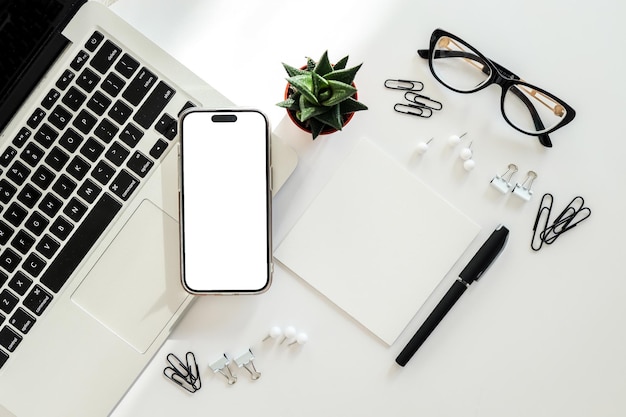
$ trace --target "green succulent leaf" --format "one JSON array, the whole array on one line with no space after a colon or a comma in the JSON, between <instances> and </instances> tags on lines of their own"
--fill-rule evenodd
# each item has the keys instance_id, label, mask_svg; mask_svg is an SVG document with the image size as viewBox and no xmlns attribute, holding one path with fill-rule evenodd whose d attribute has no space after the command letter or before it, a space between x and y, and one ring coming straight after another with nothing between
<instances>
[{"instance_id":1,"label":"green succulent leaf","mask_svg":"<svg viewBox=\"0 0 626 417\"><path fill-rule=\"evenodd\" d=\"M340 60L334 65L334 69L337 70L341 70L346 68L348 60L348 55Z\"/></svg>"},{"instance_id":2,"label":"green succulent leaf","mask_svg":"<svg viewBox=\"0 0 626 417\"><path fill-rule=\"evenodd\" d=\"M309 126L311 130L313 140L314 140L320 135L323 130L325 126L325 124L315 119L310 119L309 122Z\"/></svg>"},{"instance_id":3,"label":"green succulent leaf","mask_svg":"<svg viewBox=\"0 0 626 417\"><path fill-rule=\"evenodd\" d=\"M339 81L329 80L328 83L332 91L332 96L328 99L320 103L325 106L333 106L345 100L353 95L357 90L357 89L350 85L343 83Z\"/></svg>"},{"instance_id":4,"label":"green succulent leaf","mask_svg":"<svg viewBox=\"0 0 626 417\"><path fill-rule=\"evenodd\" d=\"M311 74L307 73L287 78L287 81L304 97L312 103L318 105L320 104L318 100L313 91L314 88Z\"/></svg>"},{"instance_id":5,"label":"green succulent leaf","mask_svg":"<svg viewBox=\"0 0 626 417\"><path fill-rule=\"evenodd\" d=\"M306 100L305 99L303 104L302 102L300 106L301 112L299 120L303 122L308 120L325 112L329 112L329 108L320 106L313 105Z\"/></svg>"},{"instance_id":6,"label":"green succulent leaf","mask_svg":"<svg viewBox=\"0 0 626 417\"><path fill-rule=\"evenodd\" d=\"M306 71L298 68L296 68L284 63L282 63L282 64L286 71L289 76L292 77L297 75L301 75L306 73Z\"/></svg>"},{"instance_id":7,"label":"green succulent leaf","mask_svg":"<svg viewBox=\"0 0 626 417\"><path fill-rule=\"evenodd\" d=\"M330 90L329 83L322 77L313 71L311 74L313 89L313 93L317 98L319 103L327 99L328 97L324 98L325 95L329 97L329 93L325 93Z\"/></svg>"},{"instance_id":8,"label":"green succulent leaf","mask_svg":"<svg viewBox=\"0 0 626 417\"><path fill-rule=\"evenodd\" d=\"M351 97L346 100L340 103L340 113L343 114L351 113L363 110L367 110L368 108L367 106Z\"/></svg>"},{"instance_id":9,"label":"green succulent leaf","mask_svg":"<svg viewBox=\"0 0 626 417\"><path fill-rule=\"evenodd\" d=\"M315 67L313 71L314 72L322 76L325 76L333 71L333 67L330 63L328 56L328 51L325 51Z\"/></svg>"},{"instance_id":10,"label":"green succulent leaf","mask_svg":"<svg viewBox=\"0 0 626 417\"><path fill-rule=\"evenodd\" d=\"M314 119L319 121L336 129L341 130L343 126L343 121L341 116L340 111L339 105L335 105L328 111L319 115L315 116Z\"/></svg>"},{"instance_id":11,"label":"green succulent leaf","mask_svg":"<svg viewBox=\"0 0 626 417\"><path fill-rule=\"evenodd\" d=\"M340 81L347 84L352 84L357 73L361 67L362 64L358 64L360 65L347 69L336 70L328 74L324 77L328 80L333 80Z\"/></svg>"}]
</instances>

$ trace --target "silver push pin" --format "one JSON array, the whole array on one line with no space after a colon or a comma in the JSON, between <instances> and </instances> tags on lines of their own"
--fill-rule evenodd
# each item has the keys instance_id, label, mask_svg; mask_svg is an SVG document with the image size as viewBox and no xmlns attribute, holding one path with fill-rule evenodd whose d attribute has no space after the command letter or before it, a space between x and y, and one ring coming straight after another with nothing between
<instances>
[{"instance_id":1,"label":"silver push pin","mask_svg":"<svg viewBox=\"0 0 626 417\"><path fill-rule=\"evenodd\" d=\"M513 175L518 171L518 167L514 164L509 164L506 172L501 175L496 175L491 181L491 185L496 189L505 195L512 187L511 180Z\"/></svg>"},{"instance_id":2,"label":"silver push pin","mask_svg":"<svg viewBox=\"0 0 626 417\"><path fill-rule=\"evenodd\" d=\"M533 171L529 171L526 178L523 183L517 183L513 190L513 194L525 201L529 201L533 193L531 188L534 181L537 177L537 174Z\"/></svg>"},{"instance_id":3,"label":"silver push pin","mask_svg":"<svg viewBox=\"0 0 626 417\"><path fill-rule=\"evenodd\" d=\"M240 368L244 368L250 373L252 380L256 380L261 377L261 373L257 371L254 365L254 356L249 348L248 350L241 355L234 359L236 365Z\"/></svg>"},{"instance_id":4,"label":"silver push pin","mask_svg":"<svg viewBox=\"0 0 626 417\"><path fill-rule=\"evenodd\" d=\"M224 353L221 358L209 365L209 366L213 371L215 373L221 373L227 380L229 385L233 385L237 380L237 376L233 375L228 365L230 364L230 359Z\"/></svg>"}]
</instances>

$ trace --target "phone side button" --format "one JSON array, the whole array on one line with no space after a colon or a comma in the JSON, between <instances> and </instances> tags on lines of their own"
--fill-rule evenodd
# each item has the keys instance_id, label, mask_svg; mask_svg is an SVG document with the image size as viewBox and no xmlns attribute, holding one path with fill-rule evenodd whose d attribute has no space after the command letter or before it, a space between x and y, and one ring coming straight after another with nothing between
<instances>
[{"instance_id":1,"label":"phone side button","mask_svg":"<svg viewBox=\"0 0 626 417\"><path fill-rule=\"evenodd\" d=\"M273 170L273 166L270 166L269 173L269 186L270 192L273 192L274 187L273 186L274 179Z\"/></svg>"}]
</instances>

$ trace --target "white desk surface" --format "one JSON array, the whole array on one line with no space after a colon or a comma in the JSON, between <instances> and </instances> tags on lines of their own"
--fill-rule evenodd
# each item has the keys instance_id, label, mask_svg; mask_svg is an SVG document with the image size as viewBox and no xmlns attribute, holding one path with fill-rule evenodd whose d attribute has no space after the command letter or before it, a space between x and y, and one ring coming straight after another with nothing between
<instances>
[{"instance_id":1,"label":"white desk surface","mask_svg":"<svg viewBox=\"0 0 626 417\"><path fill-rule=\"evenodd\" d=\"M565 416L626 416L626 316L623 239L626 235L623 201L626 149L623 106L626 91L623 80L626 44L626 2L598 0L592 2L463 0L418 1L402 0L358 1L318 0L312 3L289 0L248 1L228 0L120 0L111 8L236 103L264 110L283 139L299 153L300 165L274 200L274 237L277 246L359 137L368 137L482 226L481 234L419 312L395 344L389 348L300 279L278 265L272 289L262 296L199 299L115 411L114 417L191 415L334 416ZM437 26L455 33L507 68L564 99L577 110L576 120L551 135L555 148L545 150L536 139L517 133L504 122L499 109L500 90L495 86L469 96L450 92L436 82L415 49L427 47L430 34ZM281 62L299 65L307 54L317 59L326 48L335 60L349 53L352 64L365 63L357 78L360 98L371 110L356 115L343 132L313 141L290 124L275 103L281 100L285 84ZM473 285L404 369L395 365L394 359L466 262L499 222L512 230L507 249L482 279ZM541 195L552 192L557 213L579 194L593 211L591 218L536 254L529 247L531 230ZM424 81L426 94L444 102L444 110L427 121L393 113L392 106L402 95L382 87L386 78L408 78ZM191 349L202 367L203 389L191 396L162 377L167 352L182 355ZM252 345L261 379L252 382L242 369L233 387L206 367L222 353L244 349ZM521 167L515 179L521 181L529 169L538 173L530 203L499 194L488 185L493 175L504 172L510 162ZM308 333L310 343L299 347L260 342L272 325L293 326ZM475 171L464 172L455 153L447 147L446 137L467 131L473 143ZM418 159L414 151L418 142L434 137L429 153Z\"/></svg>"}]
</instances>

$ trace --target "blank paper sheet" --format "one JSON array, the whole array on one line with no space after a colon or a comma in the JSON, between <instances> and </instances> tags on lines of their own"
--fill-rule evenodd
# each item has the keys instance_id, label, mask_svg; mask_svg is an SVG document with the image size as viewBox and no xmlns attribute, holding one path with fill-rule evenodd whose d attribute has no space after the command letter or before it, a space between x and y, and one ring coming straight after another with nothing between
<instances>
[{"instance_id":1,"label":"blank paper sheet","mask_svg":"<svg viewBox=\"0 0 626 417\"><path fill-rule=\"evenodd\" d=\"M283 264L390 346L393 343L437 285L442 280L479 232L479 226L449 203L369 140L362 139L356 146L273 254Z\"/></svg>"}]
</instances>

